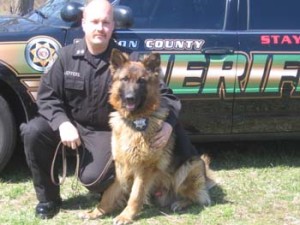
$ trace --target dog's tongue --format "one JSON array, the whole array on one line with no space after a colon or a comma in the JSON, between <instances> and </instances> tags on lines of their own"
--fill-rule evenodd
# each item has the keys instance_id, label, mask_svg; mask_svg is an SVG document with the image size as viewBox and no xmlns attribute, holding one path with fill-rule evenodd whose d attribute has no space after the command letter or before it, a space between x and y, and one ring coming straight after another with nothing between
<instances>
[{"instance_id":1,"label":"dog's tongue","mask_svg":"<svg viewBox=\"0 0 300 225\"><path fill-rule=\"evenodd\" d=\"M131 111L135 109L135 104L131 103L128 103L126 106L127 110Z\"/></svg>"}]
</instances>

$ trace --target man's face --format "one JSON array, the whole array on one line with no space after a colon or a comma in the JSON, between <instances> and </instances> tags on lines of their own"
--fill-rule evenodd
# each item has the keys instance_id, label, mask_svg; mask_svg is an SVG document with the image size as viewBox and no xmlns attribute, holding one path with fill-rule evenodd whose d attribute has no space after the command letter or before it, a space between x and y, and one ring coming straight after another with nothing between
<instances>
[{"instance_id":1,"label":"man's face","mask_svg":"<svg viewBox=\"0 0 300 225\"><path fill-rule=\"evenodd\" d=\"M84 14L84 17L82 21L82 26L85 33L85 37L88 44L89 45L94 48L98 48L98 47L102 48L107 47L113 31L114 29L114 24L112 8L101 5L95 5L95 7L89 7Z\"/></svg>"}]
</instances>

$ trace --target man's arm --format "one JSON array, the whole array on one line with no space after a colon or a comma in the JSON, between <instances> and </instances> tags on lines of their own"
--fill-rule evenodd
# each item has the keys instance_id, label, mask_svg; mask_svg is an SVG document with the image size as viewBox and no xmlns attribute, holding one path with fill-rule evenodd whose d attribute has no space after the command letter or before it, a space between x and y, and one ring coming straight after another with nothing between
<instances>
[{"instance_id":1,"label":"man's arm","mask_svg":"<svg viewBox=\"0 0 300 225\"><path fill-rule=\"evenodd\" d=\"M166 105L167 106L169 110L169 114L166 120L166 122L170 124L173 128L176 125L179 115L181 108L181 103L179 99L179 98L174 95L172 90L171 90L162 80L160 84L161 100L162 104Z\"/></svg>"},{"instance_id":2,"label":"man's arm","mask_svg":"<svg viewBox=\"0 0 300 225\"><path fill-rule=\"evenodd\" d=\"M58 58L54 63L50 70L42 77L38 92L37 99L38 110L39 114L45 118L48 122L51 127L54 131L59 130L61 140L64 145L74 149L81 145L81 143L78 132L76 128L70 121L68 117L65 109L64 100L64 72L62 59Z\"/></svg>"},{"instance_id":3,"label":"man's arm","mask_svg":"<svg viewBox=\"0 0 300 225\"><path fill-rule=\"evenodd\" d=\"M51 127L54 131L58 129L59 125L66 121L70 121L66 113L66 112L63 100L63 88L64 80L63 82L64 75L64 71L61 58L59 57L54 63L51 68L47 73L42 76L37 96L38 111L40 115L47 119Z\"/></svg>"},{"instance_id":4,"label":"man's arm","mask_svg":"<svg viewBox=\"0 0 300 225\"><path fill-rule=\"evenodd\" d=\"M154 148L163 148L167 143L177 122L180 110L181 110L181 103L179 99L174 95L172 90L161 80L160 86L161 98L161 104L162 104L166 105L169 109L169 114L166 120L163 124L162 128L153 139L152 142L151 146Z\"/></svg>"}]
</instances>

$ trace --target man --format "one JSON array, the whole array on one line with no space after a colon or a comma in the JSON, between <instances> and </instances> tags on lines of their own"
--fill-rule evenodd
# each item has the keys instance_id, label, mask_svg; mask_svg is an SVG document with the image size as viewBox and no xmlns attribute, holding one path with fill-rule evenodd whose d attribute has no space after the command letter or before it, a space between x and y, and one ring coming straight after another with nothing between
<instances>
[{"instance_id":1,"label":"man","mask_svg":"<svg viewBox=\"0 0 300 225\"><path fill-rule=\"evenodd\" d=\"M87 188L92 191L103 192L113 180L114 170L113 165L108 164L111 153L111 134L108 122L108 116L112 109L108 102L109 88L112 79L109 70L109 59L112 48L117 48L130 54L129 50L118 46L111 38L114 29L113 8L107 0L93 0L84 9L82 24L85 35L84 39L64 48L58 53L58 57L49 71L42 78L38 93L37 102L39 115L27 123L21 125L21 129L27 162L32 172L34 186L39 203L36 207L36 215L42 219L54 217L59 211L62 202L59 187L52 183L50 175L51 164L56 147L60 141L69 148L75 149L83 145L85 149L80 152L81 160L79 177L82 183L89 184ZM179 100L173 95L171 90L162 83L161 88L162 100L168 103L170 110L170 114L163 126L152 141L153 148L165 146L173 128L179 137L176 149L184 147L189 151L182 152L176 150L180 161L196 153L195 149L191 145L185 134L177 123L177 117L181 106ZM58 180L58 172L56 167L55 172L55 179Z\"/></svg>"}]
</instances>

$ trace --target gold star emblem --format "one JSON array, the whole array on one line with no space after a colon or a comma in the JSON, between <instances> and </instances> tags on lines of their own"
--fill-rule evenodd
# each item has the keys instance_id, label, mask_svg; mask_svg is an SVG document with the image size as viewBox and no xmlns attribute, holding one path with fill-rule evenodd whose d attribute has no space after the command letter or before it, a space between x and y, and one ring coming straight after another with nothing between
<instances>
[{"instance_id":1,"label":"gold star emblem","mask_svg":"<svg viewBox=\"0 0 300 225\"><path fill-rule=\"evenodd\" d=\"M26 61L30 67L40 72L45 72L50 68L57 57L56 53L61 46L59 42L56 40L50 37L44 36L38 36L29 40L28 44L26 45L25 52Z\"/></svg>"},{"instance_id":2,"label":"gold star emblem","mask_svg":"<svg viewBox=\"0 0 300 225\"><path fill-rule=\"evenodd\" d=\"M33 56L33 60L32 58L33 63L37 64L38 62L42 67L46 67L49 63L51 61L52 61L55 55L55 50L53 46L52 46L48 43L36 43L36 44L31 51L30 51Z\"/></svg>"}]
</instances>

